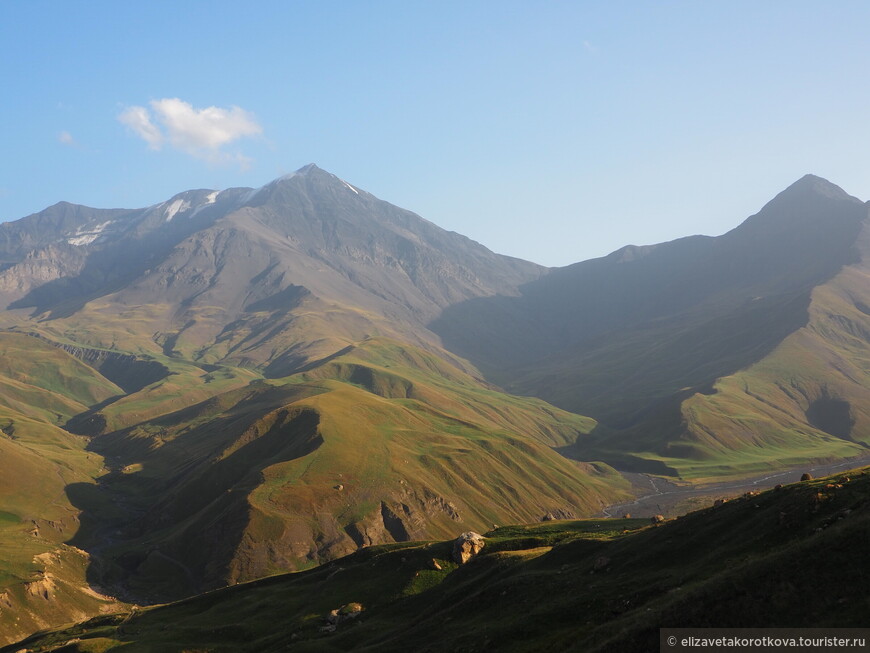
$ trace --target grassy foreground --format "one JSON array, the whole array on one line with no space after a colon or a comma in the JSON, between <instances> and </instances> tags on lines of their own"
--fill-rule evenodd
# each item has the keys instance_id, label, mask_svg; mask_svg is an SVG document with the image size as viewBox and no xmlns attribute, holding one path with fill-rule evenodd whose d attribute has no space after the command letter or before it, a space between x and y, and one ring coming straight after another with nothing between
<instances>
[{"instance_id":1,"label":"grassy foreground","mask_svg":"<svg viewBox=\"0 0 870 653\"><path fill-rule=\"evenodd\" d=\"M870 547L870 467L835 476L741 497L654 527L638 519L564 521L498 528L486 534L488 542L480 555L461 568L449 560L450 542L411 542L371 547L306 572L279 575L162 606L99 617L81 624L33 636L3 651L298 651L656 651L659 627L854 627L865 626L870 604L867 553ZM359 602L363 613L328 628L329 612Z\"/></svg>"}]
</instances>

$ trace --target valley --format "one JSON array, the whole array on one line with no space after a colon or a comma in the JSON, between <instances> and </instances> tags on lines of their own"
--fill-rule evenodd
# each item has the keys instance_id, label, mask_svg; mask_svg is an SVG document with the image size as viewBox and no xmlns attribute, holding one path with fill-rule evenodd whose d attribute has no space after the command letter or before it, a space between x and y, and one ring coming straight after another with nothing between
<instances>
[{"instance_id":1,"label":"valley","mask_svg":"<svg viewBox=\"0 0 870 653\"><path fill-rule=\"evenodd\" d=\"M780 485L797 483L806 472L815 477L823 477L870 464L870 455L841 462L791 469L757 477L712 484L676 484L664 478L627 472L623 474L630 481L637 496L634 500L605 507L598 517L616 518L629 514L637 518L651 518L658 514L671 518L682 516L688 512L714 504L718 500L726 501L746 493L768 490Z\"/></svg>"},{"instance_id":2,"label":"valley","mask_svg":"<svg viewBox=\"0 0 870 653\"><path fill-rule=\"evenodd\" d=\"M742 499L711 513L711 501L795 481L793 469L819 476L870 463L870 224L867 204L812 174L797 181L737 228L719 237L696 236L648 247L629 246L602 258L553 269L503 255L400 209L311 164L257 188L187 190L146 209L105 210L61 203L0 228L0 646L42 630L91 619L88 626L47 636L31 650L45 650L80 636L67 650L98 651L163 642L159 614L187 624L191 647L240 651L238 641L277 650L297 633L299 650L395 650L422 642L436 617L410 628L404 620L421 609L456 620L451 643L486 647L539 639L558 650L570 635L555 623L574 610L592 611L583 633L590 650L613 650L627 631L645 637L652 619L627 606L645 605L659 618L680 601L671 593L690 582L702 603L728 570L686 544L699 536L712 547L729 528L747 539L716 544L723 556L757 555L769 544L814 556L816 522L853 511L842 527L859 540L866 535L865 478L851 479L831 493L816 481L765 494L762 523ZM573 603L545 600L552 585L609 567L596 562L606 548L645 560L647 545L675 564L663 571L642 570L632 562L614 582L595 579L605 603L583 593ZM471 587L507 614L537 600L552 633L526 622L480 637L479 626L496 621L486 607L466 613L445 606ZM372 607L373 625L322 638L319 614L353 601ZM467 530L486 534L489 548L477 567L457 568L446 553L452 539ZM263 607L275 600L294 606L280 634L261 631L275 614L253 615L236 600ZM650 593L628 591L632 573L650 579ZM497 598L515 595L529 577L532 590L523 604ZM661 528L646 528L654 514L681 518ZM770 515L794 515L789 530L770 525ZM758 565L790 565L773 548ZM809 486L837 498L814 505ZM675 563L681 555L693 561L684 572ZM305 602L322 590L316 610Z\"/></svg>"}]
</instances>

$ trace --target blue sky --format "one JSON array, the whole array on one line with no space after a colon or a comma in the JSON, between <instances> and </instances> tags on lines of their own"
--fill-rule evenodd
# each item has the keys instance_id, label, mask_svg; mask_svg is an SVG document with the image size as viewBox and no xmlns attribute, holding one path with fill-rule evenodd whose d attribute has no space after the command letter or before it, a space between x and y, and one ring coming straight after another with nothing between
<instances>
[{"instance_id":1,"label":"blue sky","mask_svg":"<svg viewBox=\"0 0 870 653\"><path fill-rule=\"evenodd\" d=\"M822 175L862 199L870 199L870 38L870 3L778 1L678 2L395 2L379 1L127 2L10 0L0 3L0 220L17 219L62 200L99 207L147 207L185 189L257 186L311 162L381 197L500 252L554 266L603 255L625 244L646 244L697 233L716 235L733 227L806 172Z\"/></svg>"}]
</instances>

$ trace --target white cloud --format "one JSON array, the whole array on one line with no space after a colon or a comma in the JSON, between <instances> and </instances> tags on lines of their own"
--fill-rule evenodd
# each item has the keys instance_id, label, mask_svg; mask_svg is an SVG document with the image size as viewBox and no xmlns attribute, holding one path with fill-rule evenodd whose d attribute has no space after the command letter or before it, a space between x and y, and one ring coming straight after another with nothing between
<instances>
[{"instance_id":1,"label":"white cloud","mask_svg":"<svg viewBox=\"0 0 870 653\"><path fill-rule=\"evenodd\" d=\"M151 104L160 121L168 130L170 142L181 149L190 150L215 150L228 143L242 137L260 134L262 130L250 113L236 106L226 109L211 107L196 110L188 103L174 98L152 101Z\"/></svg>"},{"instance_id":2,"label":"white cloud","mask_svg":"<svg viewBox=\"0 0 870 653\"><path fill-rule=\"evenodd\" d=\"M146 141L152 149L159 149L166 142L175 148L197 157L213 162L236 162L244 168L251 160L240 154L228 154L220 148L241 138L262 134L262 129L252 114L236 106L228 108L211 107L196 109L189 103L174 97L150 101L151 110L140 106L129 107L119 115L118 119Z\"/></svg>"},{"instance_id":3,"label":"white cloud","mask_svg":"<svg viewBox=\"0 0 870 653\"><path fill-rule=\"evenodd\" d=\"M70 146L78 145L71 134L67 131L61 131L58 135L58 141L62 144Z\"/></svg>"},{"instance_id":4,"label":"white cloud","mask_svg":"<svg viewBox=\"0 0 870 653\"><path fill-rule=\"evenodd\" d=\"M137 106L133 106L126 109L118 116L118 120L134 131L139 136L148 143L150 148L157 150L161 147L164 139L163 135L158 127L153 124L148 111L145 107Z\"/></svg>"}]
</instances>

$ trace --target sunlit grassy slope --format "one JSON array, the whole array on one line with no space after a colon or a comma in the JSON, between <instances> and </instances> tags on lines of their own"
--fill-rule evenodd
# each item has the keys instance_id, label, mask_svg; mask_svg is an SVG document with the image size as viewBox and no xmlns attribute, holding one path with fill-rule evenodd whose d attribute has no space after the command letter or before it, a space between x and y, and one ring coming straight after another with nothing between
<instances>
[{"instance_id":1,"label":"sunlit grassy slope","mask_svg":"<svg viewBox=\"0 0 870 653\"><path fill-rule=\"evenodd\" d=\"M385 339L370 339L308 372L281 379L262 380L186 408L97 438L92 448L108 458L118 472L105 477L100 496L69 487L68 492L83 513L83 529L74 543L91 549L109 529L121 533L104 553L109 570L106 582L126 581L132 590L154 597L177 596L286 569L303 568L366 545L425 537L446 537L468 529L486 530L496 523L537 520L548 514L590 515L628 490L625 482L606 465L577 464L552 450L586 435L596 423L537 400L513 397L491 389L430 353ZM108 521L97 513L107 497L126 506L126 513Z\"/></svg>"},{"instance_id":2,"label":"sunlit grassy slope","mask_svg":"<svg viewBox=\"0 0 870 653\"><path fill-rule=\"evenodd\" d=\"M659 627L844 627L865 627L870 601L865 590L870 579L866 565L857 564L870 548L870 477L866 469L744 497L654 527L631 519L571 521L499 528L487 533L486 545L479 556L460 568L449 560L450 542L414 542L375 546L303 573L281 575L163 606L94 619L86 623L31 638L16 645L32 651L268 651L291 650L302 651L569 651L634 653L658 649ZM326 619L329 612L355 602L362 604L363 612L329 632Z\"/></svg>"},{"instance_id":3,"label":"sunlit grassy slope","mask_svg":"<svg viewBox=\"0 0 870 653\"><path fill-rule=\"evenodd\" d=\"M61 424L74 415L112 396L124 394L119 387L68 353L48 343L26 335L0 331L0 405L24 415L50 423Z\"/></svg>"},{"instance_id":4,"label":"sunlit grassy slope","mask_svg":"<svg viewBox=\"0 0 870 653\"><path fill-rule=\"evenodd\" d=\"M596 422L552 407L541 400L507 396L430 352L383 338L370 338L302 374L267 380L251 370L193 363L152 353L141 359L166 368L161 378L129 393L44 337L5 333L0 336L4 354L0 382L10 389L0 403L0 549L4 550L0 586L7 603L0 611L5 641L42 627L98 613L114 602L91 588L143 601L176 597L289 569L307 568L363 546L426 537L449 537L468 529L487 530L497 523L538 520L550 513L563 516L590 514L627 494L627 483L606 465L573 462L553 451L589 434ZM77 347L75 354L104 365L114 352ZM130 383L130 376L116 366L110 369ZM75 436L61 426L93 437Z\"/></svg>"},{"instance_id":5,"label":"sunlit grassy slope","mask_svg":"<svg viewBox=\"0 0 870 653\"><path fill-rule=\"evenodd\" d=\"M102 473L102 457L85 450L86 441L57 427L88 405L121 392L119 388L67 353L42 341L22 335L0 334L0 503L0 642L7 642L38 629L72 619L80 619L107 609L117 609L119 603L93 591L88 585L85 574L90 562L88 554L64 544L79 528L79 512L68 500L65 488L74 484L93 486L95 478Z\"/></svg>"}]
</instances>

